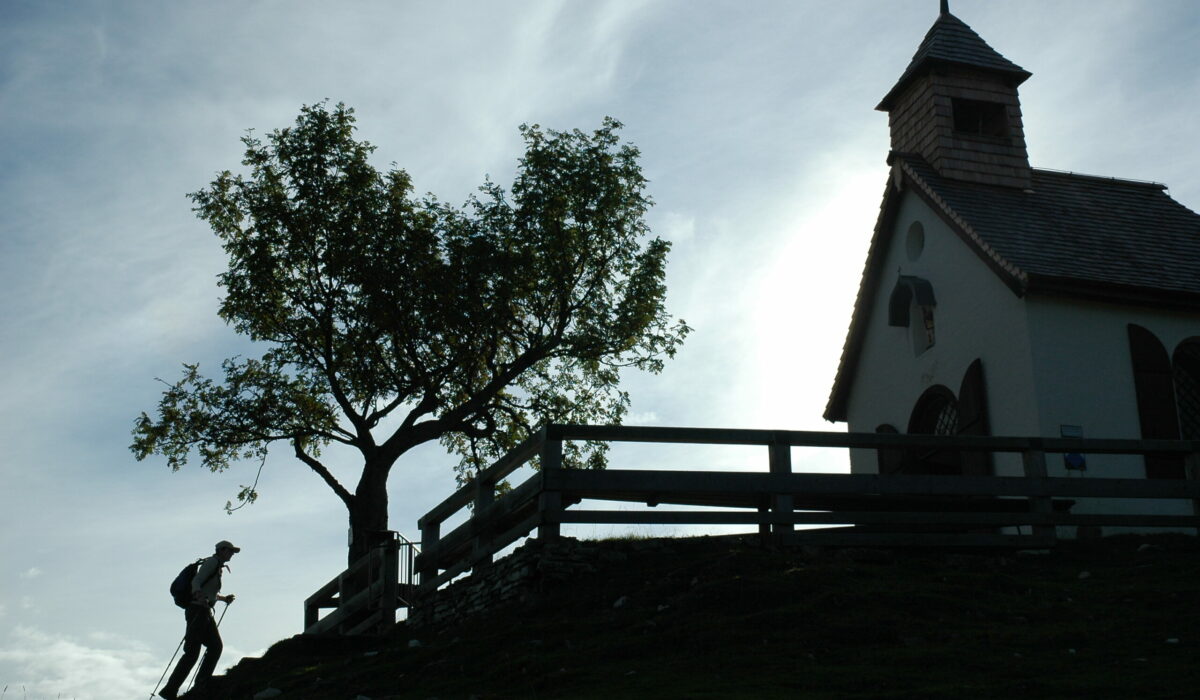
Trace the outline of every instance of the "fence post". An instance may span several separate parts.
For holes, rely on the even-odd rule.
[[[783,475],[792,473],[791,455],[791,445],[779,434],[775,434],[769,446],[769,470],[772,475]],[[791,519],[794,513],[794,496],[790,493],[773,493],[771,499],[771,513],[778,518],[784,516]],[[788,544],[795,540],[795,521],[781,522],[777,520],[771,527],[774,543],[779,544]]]
[[[317,622],[319,618],[319,601],[310,603],[310,602],[306,600],[304,608],[304,630],[306,631],[312,628]]]
[[[390,532],[382,553],[384,557],[382,569],[382,593],[384,606],[382,612],[382,622],[390,626],[396,623],[396,610],[399,604],[399,548],[398,533]]]
[[[472,568],[473,572],[485,570],[492,562],[491,539],[492,526],[489,517],[483,517],[490,508],[494,499],[495,483],[489,479],[485,479],[477,475],[474,485],[474,509],[472,517],[476,524],[472,546],[474,563]]]
[[[543,519],[538,529],[538,539],[544,541],[556,539],[560,536],[559,514],[562,509],[562,501],[561,494],[556,491],[548,491],[544,489],[539,497],[538,510]],[[541,468],[543,476],[549,477],[562,468],[563,450],[563,440],[557,437],[551,438],[548,431],[543,427],[545,437],[541,452]]]
[[[1022,452],[1025,475],[1030,481],[1040,486],[1044,485],[1044,479],[1048,476],[1045,456],[1041,439],[1032,439],[1028,448]],[[1052,506],[1051,499],[1047,496],[1032,496],[1030,500],[1030,512],[1041,514],[1052,514]],[[1056,539],[1057,529],[1054,525],[1034,525],[1032,529],[1034,537],[1040,540],[1044,540],[1049,544],[1053,544]]]
[[[419,577],[419,585],[423,592],[429,592],[432,583],[438,576],[438,567],[436,558],[438,545],[440,537],[440,521],[426,521],[422,519],[419,523],[421,538],[422,552],[420,556]]]
[[[763,543],[769,543],[771,538],[771,523],[764,519],[759,522],[759,534],[760,538]],[[770,505],[760,505],[757,510],[761,518],[764,518],[771,513],[771,509]]]

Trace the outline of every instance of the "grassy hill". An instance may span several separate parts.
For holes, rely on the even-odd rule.
[[[244,659],[216,682],[216,697],[240,700],[274,688],[286,699],[680,698],[1200,698],[1200,547],[1194,537],[1164,535],[1071,542],[1049,553],[783,549],[762,547],[751,537],[605,541],[604,567],[598,573],[547,585],[535,602],[508,606],[453,629],[416,633],[401,623],[386,637],[331,639],[296,637],[277,643],[261,659]]]

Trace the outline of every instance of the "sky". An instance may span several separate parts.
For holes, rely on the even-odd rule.
[[[711,1],[662,0],[378,2],[0,0],[0,600],[0,693],[10,697],[112,700],[149,695],[183,633],[182,618],[166,591],[177,570],[225,538],[241,546],[223,589],[238,596],[222,625],[226,666],[301,631],[303,599],[344,568],[346,538],[345,508],[317,477],[281,451],[265,463],[257,503],[227,516],[223,505],[254,479],[255,464],[213,475],[196,465],[173,474],[160,457],[137,462],[129,450],[133,423],[189,361],[211,370],[225,357],[256,351],[216,317],[224,253],[186,198],[224,169],[239,169],[242,134],[288,127],[304,104],[342,101],[357,110],[359,137],[376,144],[375,165],[406,168],[419,191],[462,203],[486,177],[508,185],[522,150],[518,125],[591,130],[607,115],[624,122],[623,138],[638,145],[654,206],[646,221],[671,243],[667,309],[696,329],[662,375],[626,375],[633,406],[627,424],[844,431],[822,419],[887,175],[888,117],[873,108],[901,74],[937,14],[937,0]],[[1029,155],[1033,166],[1166,183],[1172,196],[1193,210],[1200,208],[1200,152],[1193,125],[1200,108],[1200,5],[1192,0],[951,0],[951,10],[1005,56],[1034,74],[1020,89]],[[405,455],[391,476],[391,527],[416,538],[416,519],[454,490],[453,460],[434,445]],[[614,465],[765,469],[765,452],[685,448],[617,451]],[[808,452],[796,456],[797,470],[845,471],[845,454]],[[333,458],[336,473],[351,478],[350,455]]]

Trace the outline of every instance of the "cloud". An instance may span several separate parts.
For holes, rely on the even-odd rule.
[[[662,223],[657,233],[664,238],[673,242],[679,242],[690,241],[695,235],[695,217],[673,212],[667,212],[662,218]]]
[[[143,644],[114,635],[91,635],[82,639],[64,635],[53,635],[27,626],[17,626],[0,647],[0,674],[10,688],[24,687],[28,697],[86,697],[92,700],[123,700],[148,694],[162,671],[157,667],[160,662]]]
[[[42,575],[43,571],[37,567],[32,567],[20,575],[21,578],[31,580],[36,578]]]
[[[632,412],[625,416],[623,423],[627,425],[655,425],[660,422],[659,417],[655,411],[641,411],[639,412]]]

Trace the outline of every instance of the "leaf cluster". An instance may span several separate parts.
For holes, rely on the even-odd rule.
[[[353,109],[321,103],[303,108],[295,124],[262,138],[244,136],[246,174],[220,173],[207,188],[190,195],[197,215],[211,226],[228,256],[220,315],[234,330],[263,345],[261,358],[225,360],[220,381],[205,378],[193,364],[164,392],[155,418],[143,413],[135,424],[133,450],[138,459],[161,453],[176,470],[195,452],[208,469],[224,469],[234,460],[264,457],[271,442],[284,441],[344,499],[351,498],[318,460],[321,447],[337,442],[361,451],[365,470],[388,469],[405,450],[438,439],[462,458],[459,468],[464,477],[495,458],[545,422],[619,423],[629,399],[618,387],[622,368],[659,372],[690,330],[664,311],[667,242],[651,237],[643,218],[650,204],[635,147],[618,141],[619,122],[608,118],[592,134],[521,126],[526,149],[509,192],[488,180],[462,207],[447,206],[430,195],[415,197],[408,173],[394,167],[382,173],[368,162],[374,146],[356,139]],[[603,451],[577,445],[569,457],[593,467],[603,465]]]

